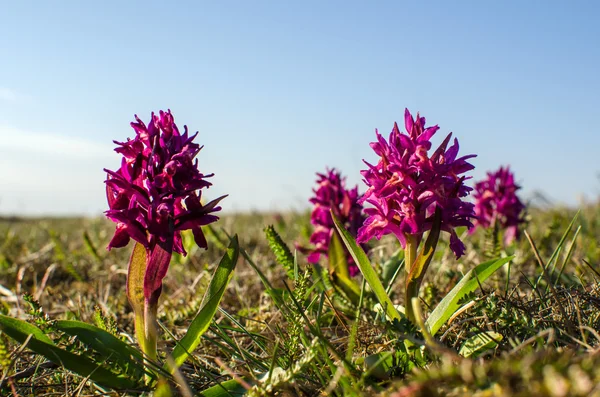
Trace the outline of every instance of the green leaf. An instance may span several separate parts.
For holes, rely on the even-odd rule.
[[[381,315],[385,315],[383,308],[380,303],[377,303],[373,305],[373,311],[378,314]],[[405,309],[403,305],[398,304],[394,305],[394,306],[399,313],[404,314],[405,314]],[[388,320],[392,320],[390,319],[388,318]]]
[[[8,335],[22,344],[30,334],[33,338],[29,343],[30,347],[32,342],[37,342],[52,346],[56,346],[54,343],[45,333],[35,326],[24,321],[0,314],[0,326],[4,331]],[[20,337],[24,334],[24,338]]]
[[[351,300],[355,303],[357,303],[360,295],[360,288],[352,278],[351,280],[348,270],[348,262],[346,254],[338,233],[334,232],[331,237],[328,253],[329,265],[329,271],[334,281]]]
[[[290,279],[294,280],[295,276],[294,271],[294,258],[290,250],[287,246],[283,241],[272,225],[270,225],[265,228],[265,233],[269,246],[271,250],[274,254],[278,263],[283,266],[287,273]]]
[[[146,339],[145,332],[144,310],[145,306],[144,289],[144,279],[146,268],[146,248],[141,244],[136,242],[130,258],[128,269],[127,282],[127,295],[134,312],[134,321],[136,336],[138,342],[143,351],[145,351],[143,344]]]
[[[471,337],[464,342],[459,351],[459,354],[464,357],[469,357],[476,358],[487,350],[494,349],[503,338],[501,334],[491,331],[485,331],[477,334]]]
[[[241,396],[245,395],[247,390],[235,379],[231,379],[220,383],[205,390],[200,393],[200,396],[205,397],[222,397]]]
[[[351,254],[364,277],[376,296],[376,297],[385,310],[386,314],[392,321],[396,320],[401,321],[401,316],[395,308],[392,301],[387,294],[379,278],[371,265],[365,252],[356,242],[350,233],[346,230],[344,228],[333,212],[331,212],[333,220],[342,240]]]
[[[347,258],[341,241],[337,232],[333,232],[329,244],[328,256],[329,264],[329,269],[330,273],[335,273],[339,277],[349,278],[348,265]]]
[[[201,307],[198,313],[190,325],[186,334],[177,345],[173,351],[172,355],[177,367],[182,364],[199,344],[202,336],[209,327],[212,320],[217,310],[226,288],[231,278],[239,256],[239,247],[237,235],[234,235],[231,239],[230,244],[225,254],[221,260],[210,281],[208,288],[204,295]]]
[[[69,335],[75,336],[84,344],[106,357],[110,357],[124,367],[133,372],[139,374],[143,374],[147,372],[143,364],[143,356],[141,352],[135,348],[122,341],[106,331],[86,323],[78,321],[60,320],[55,323],[56,328]]]
[[[41,355],[47,359],[83,377],[87,377],[96,383],[116,389],[133,388],[138,386],[137,382],[122,375],[114,373],[102,367],[88,358],[64,350],[55,345],[50,338],[46,335],[38,328],[33,325],[21,320],[15,319],[4,315],[0,315],[0,329],[7,335],[22,344],[31,336],[27,345],[28,348]]]
[[[429,265],[432,259],[438,242],[441,229],[441,211],[439,207],[437,207],[434,216],[431,229],[423,247],[415,260],[412,264],[408,263],[407,266],[409,271],[407,275],[407,289],[410,284],[416,284],[417,291]]]
[[[388,380],[392,374],[392,372],[404,363],[408,363],[405,352],[399,351],[395,352],[389,351],[384,351],[364,357],[364,366],[369,376],[372,376],[380,380]]]
[[[142,313],[144,310],[144,278],[146,267],[146,248],[141,244],[136,242],[130,260],[128,268],[127,285],[127,295],[131,304],[137,313],[138,308]]]
[[[161,378],[158,382],[152,396],[155,397],[171,397],[173,396],[171,388],[168,382],[163,378]]]
[[[428,318],[426,324],[432,336],[436,334],[439,329],[446,323],[459,307],[458,303],[463,296],[474,291],[478,288],[479,284],[484,282],[488,278],[497,270],[502,266],[512,260],[514,256],[504,258],[496,259],[485,262],[470,270],[448,294],[444,298],[436,307]]]

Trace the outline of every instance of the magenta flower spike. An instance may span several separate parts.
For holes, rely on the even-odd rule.
[[[497,227],[501,230],[505,230],[504,239],[504,243],[508,245],[514,240],[519,238],[520,232],[518,226],[524,222],[523,213],[525,206],[518,197],[516,193],[521,187],[515,183],[514,175],[510,170],[508,166],[504,167],[500,167],[496,172],[487,172],[487,178],[475,184],[475,190],[474,194],[475,202],[475,213],[477,217],[474,227],[469,230],[472,232],[478,227],[488,228],[491,227]]]
[[[424,232],[431,229],[435,210],[439,209],[441,213],[441,230],[449,233],[451,240],[450,246],[457,258],[463,255],[465,247],[453,229],[459,226],[473,227],[471,220],[474,216],[474,205],[463,199],[473,190],[463,182],[471,177],[461,176],[474,168],[467,160],[476,156],[470,155],[457,158],[459,146],[456,138],[451,147],[447,147],[451,137],[451,132],[436,150],[430,155],[431,144],[430,139],[439,130],[439,126],[425,127],[425,118],[418,115],[415,121],[407,108],[405,114],[405,126],[408,133],[403,135],[395,123],[387,142],[376,130],[377,140],[370,145],[381,160],[374,166],[365,161],[369,169],[361,172],[368,187],[360,202],[372,204],[373,208],[364,209],[368,216],[365,223],[358,231],[357,242],[366,242],[374,237],[378,239],[387,234],[394,234],[405,248],[408,236],[414,236],[419,243]]]
[[[132,239],[143,246],[146,252],[143,285],[144,309],[155,317],[158,299],[162,289],[162,281],[167,272],[173,252],[186,254],[182,244],[181,231],[191,229],[197,245],[207,249],[207,242],[201,227],[216,221],[218,217],[213,214],[222,208],[217,205],[225,196],[216,199],[203,206],[201,202],[201,190],[212,185],[206,179],[214,174],[203,175],[198,169],[198,160],[193,160],[202,148],[193,141],[197,134],[188,137],[187,126],[181,134],[169,109],[156,115],[152,113],[148,127],[136,116],[136,122],[131,123],[136,135],[124,142],[114,141],[117,146],[115,151],[123,156],[120,168],[115,171],[107,170],[106,191],[110,209],[105,212],[107,217],[117,223],[115,233],[107,249],[123,247]],[[145,335],[138,330],[138,338],[149,338],[148,334],[153,332],[152,319],[145,318]],[[146,344],[156,342],[140,341],[144,351],[155,359],[156,347],[145,348]],[[134,298],[128,282],[128,296],[135,310]],[[136,313],[136,316],[145,316],[149,313]]]
[[[359,201],[358,186],[348,190],[345,185],[345,181],[340,172],[334,169],[327,169],[325,174],[317,173],[317,186],[313,191],[315,195],[309,201],[314,205],[311,215],[311,223],[315,226],[314,231],[310,238],[310,242],[315,247],[302,250],[309,253],[307,260],[311,263],[317,263],[323,254],[327,258],[329,251],[329,245],[335,231],[335,227],[330,211],[331,210],[353,236],[357,235],[358,229],[364,221],[363,208]],[[359,271],[350,254],[346,251],[348,270],[351,277],[357,275]]]
[[[225,195],[205,205],[200,204],[201,190],[212,185],[204,179],[214,176],[201,174],[198,169],[198,161],[193,160],[202,148],[192,141],[198,134],[188,137],[187,125],[184,129],[184,133],[180,134],[170,111],[152,114],[148,128],[136,115],[136,122],[130,123],[136,133],[135,137],[124,142],[115,142],[118,146],[115,151],[123,155],[121,166],[117,171],[104,170],[109,174],[106,183],[107,197],[110,209],[106,213],[107,217],[117,223],[116,232],[109,244],[108,249],[126,246],[131,238],[146,247],[148,262],[144,284],[144,295],[149,300],[161,287],[163,278],[167,272],[172,252],[177,252],[185,255],[180,232],[191,228],[196,241],[200,248],[207,248],[207,243],[201,227],[216,221],[218,217],[212,214],[222,209],[217,204]]]
[[[364,224],[358,231],[357,242],[364,243],[374,238],[380,239],[383,235],[392,234],[397,238],[405,251],[405,265],[407,273],[406,288],[406,313],[408,318],[414,322],[411,304],[412,298],[417,297],[419,287],[436,245],[440,230],[450,234],[450,248],[458,258],[464,254],[465,246],[458,237],[454,229],[460,226],[473,227],[471,221],[474,217],[474,205],[464,199],[473,190],[464,183],[469,177],[462,175],[474,168],[467,160],[476,156],[472,155],[458,157],[459,145],[456,138],[450,147],[451,132],[436,150],[430,153],[432,145],[430,140],[439,129],[438,125],[427,127],[425,118],[418,115],[415,120],[407,108],[405,114],[405,123],[406,133],[401,133],[396,122],[387,140],[376,131],[377,141],[369,145],[380,158],[375,166],[365,161],[368,169],[361,171],[368,189],[359,202],[371,204],[372,208],[366,208],[365,212],[368,216]],[[425,244],[430,246],[427,259],[417,260],[417,249],[426,231],[430,231],[433,238]]]

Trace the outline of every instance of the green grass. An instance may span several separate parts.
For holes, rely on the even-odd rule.
[[[167,374],[157,395],[196,395],[208,389],[207,395],[226,395],[216,385],[222,383],[235,395],[249,386],[248,395],[370,395],[419,396],[600,395],[600,339],[600,205],[586,205],[571,225],[577,211],[567,208],[531,209],[526,228],[538,253],[524,236],[515,244],[504,249],[488,231],[464,236],[466,255],[457,262],[447,247],[447,236],[444,232],[421,289],[420,310],[426,318],[468,271],[491,259],[515,255],[513,260],[458,301],[459,310],[430,338],[406,320],[386,321],[374,308],[378,300],[368,284],[357,278],[353,287],[329,279],[327,266],[309,267],[300,252],[294,261],[294,242],[306,244],[310,228],[308,214],[253,214],[223,217],[208,233],[209,250],[194,250],[188,258],[174,257],[164,285],[159,308],[160,334],[159,348],[164,362],[185,334],[200,307],[212,275],[227,249],[230,235],[239,234],[240,253],[237,266],[208,331],[175,377]],[[43,331],[57,346],[118,371],[121,364],[114,356],[105,362],[88,344],[60,330],[61,320],[78,320],[97,326],[126,343],[134,344],[133,314],[125,294],[126,268],[132,247],[105,251],[115,225],[101,219],[7,219],[0,221],[0,313],[29,322]],[[0,334],[0,395],[151,395],[150,388],[142,385],[116,390],[70,371]],[[373,243],[368,259],[380,275],[399,246],[392,238]],[[393,303],[404,305],[404,270],[389,287],[384,279],[384,286]],[[494,336],[467,359],[457,353],[471,344],[483,333]]]

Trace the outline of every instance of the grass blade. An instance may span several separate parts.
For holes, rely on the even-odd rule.
[[[220,262],[212,277],[207,290],[204,295],[202,305],[198,313],[190,325],[186,334],[177,345],[173,351],[172,356],[177,366],[181,365],[198,345],[200,343],[202,335],[206,332],[217,310],[226,288],[231,278],[239,256],[239,245],[237,235],[233,235],[227,250]]]
[[[567,227],[553,253],[548,261],[546,266],[544,266],[544,270],[548,270],[545,268],[554,262],[566,239],[570,233],[572,229],[574,224],[579,217],[580,211],[578,211],[573,218],[570,223]],[[538,284],[544,276],[544,271],[538,277],[534,285],[536,289]],[[550,271],[553,272],[554,268]]]
[[[581,230],[581,224],[576,230],[574,234],[573,238],[565,256],[561,267],[559,272],[556,278],[555,285],[559,282],[561,278],[565,268],[571,257],[574,249],[576,245],[577,239]]]
[[[99,262],[103,261],[93,243],[89,234],[86,229],[83,233],[83,238],[85,246],[89,253]]]

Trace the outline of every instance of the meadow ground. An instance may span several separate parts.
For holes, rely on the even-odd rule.
[[[457,262],[444,241],[439,245],[421,291],[421,309],[425,318],[470,269],[491,259],[515,255],[513,260],[468,293],[457,297],[458,308],[432,337],[406,321],[391,323],[378,314],[375,296],[369,287],[356,278],[361,294],[357,301],[323,269],[310,266],[299,252],[296,267],[291,266],[273,234],[268,242],[264,229],[271,224],[293,253],[296,242],[306,244],[311,231],[308,214],[264,214],[228,215],[206,229],[209,247],[206,251],[190,247],[188,257],[174,257],[164,284],[159,310],[160,333],[159,348],[163,361],[186,331],[201,305],[204,291],[228,244],[228,235],[238,234],[241,249],[238,263],[219,308],[201,342],[176,376],[168,377],[154,393],[142,385],[116,390],[70,371],[18,343],[4,333],[0,335],[1,396],[170,395],[215,394],[215,385],[233,378],[241,385],[228,392],[235,396],[248,387],[247,395],[337,395],[444,396],[477,395],[483,396],[600,395],[600,204],[585,204],[580,212],[566,208],[529,209],[527,229],[532,241],[523,236],[517,243],[505,248],[492,232],[480,231],[464,238],[467,253]],[[116,374],[124,370],[86,345],[55,329],[54,320],[80,320],[107,330],[122,340],[134,344],[133,315],[125,292],[127,265],[132,247],[105,251],[115,225],[104,219],[10,219],[0,221],[0,313],[35,324],[58,345],[94,360]],[[369,257],[395,304],[403,304],[403,270],[396,278],[390,272],[402,264],[398,243],[389,237],[372,243]]]

